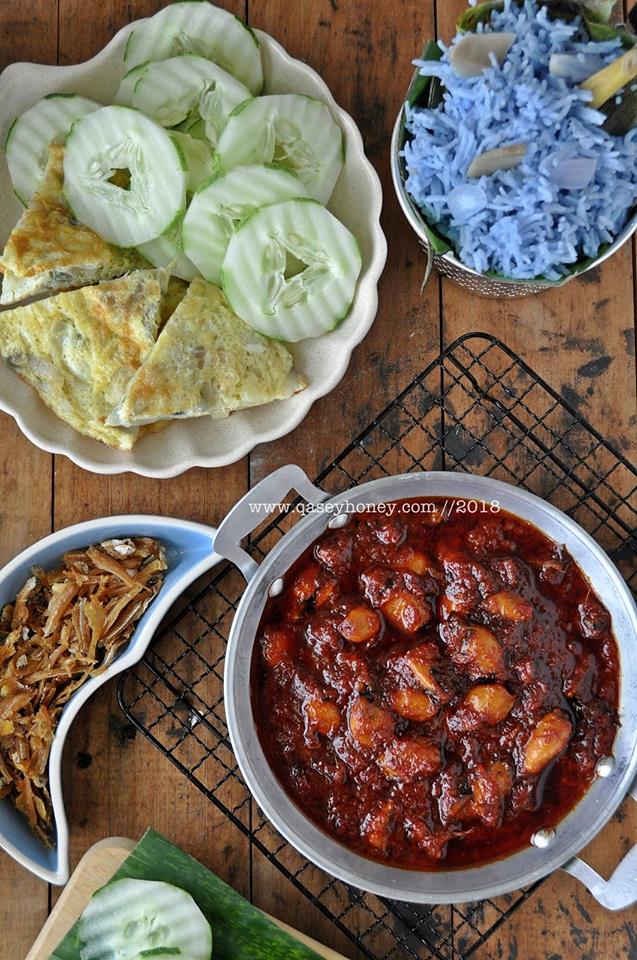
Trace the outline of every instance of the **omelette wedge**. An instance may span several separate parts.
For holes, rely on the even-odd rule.
[[[122,278],[70,292],[64,292],[45,300],[0,312],[0,354],[58,416],[83,434],[122,450],[131,450],[139,431],[107,424],[108,418],[122,400],[129,382],[153,348],[161,320],[163,300],[168,281],[167,272],[159,270],[136,271]]]
[[[109,419],[109,423],[136,427],[162,420],[206,416],[221,420],[234,411],[289,397],[305,387],[305,382],[293,370],[293,357],[283,344],[266,339],[252,330],[232,311],[220,289],[197,277],[191,284],[186,295],[166,324],[148,357],[129,383],[123,402]]]
[[[174,276],[171,276],[164,296],[161,310],[160,331],[175,311],[180,302],[182,301],[188,289],[188,282]]]
[[[4,275],[0,304],[11,304],[32,297],[48,293],[53,293],[121,276],[129,271],[149,267],[148,263],[135,251],[117,247],[104,241],[91,228],[76,221],[64,197],[63,146],[54,144],[49,149],[49,158],[42,182],[11,234],[0,259],[0,269]]]

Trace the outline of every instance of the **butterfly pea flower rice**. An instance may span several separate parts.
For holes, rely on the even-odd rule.
[[[615,240],[637,201],[637,129],[617,138],[602,130],[607,116],[589,106],[591,94],[564,78],[548,73],[551,55],[570,54],[584,61],[593,54],[607,65],[624,52],[619,39],[591,42],[579,17],[570,23],[553,19],[533,0],[505,0],[504,8],[478,29],[516,33],[516,39],[501,67],[493,56],[492,65],[476,77],[461,77],[452,69],[448,53],[463,35],[459,34],[448,49],[443,43],[441,61],[416,61],[421,75],[439,77],[445,90],[442,104],[434,109],[406,105],[407,140],[403,152],[406,169],[406,189],[432,226],[449,241],[462,263],[481,272],[491,271],[515,279],[545,278],[556,282],[571,273],[577,261],[598,256],[601,248]],[[528,149],[515,168],[471,179],[466,174],[476,155],[504,146],[525,144]]]

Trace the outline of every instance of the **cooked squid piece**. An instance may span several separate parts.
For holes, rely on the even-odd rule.
[[[382,622],[379,616],[372,608],[365,604],[360,604],[352,608],[338,627],[339,633],[347,640],[353,643],[361,643],[371,641],[379,635],[382,629]]]
[[[396,501],[391,517],[372,507],[352,517],[341,530],[327,530],[299,556],[287,573],[281,593],[268,599],[257,634],[251,678],[255,722],[266,759],[289,796],[316,826],[357,854],[394,867],[423,870],[476,866],[526,848],[536,830],[555,826],[587,792],[600,758],[614,753],[620,673],[610,614],[565,548],[525,521],[503,511],[463,512],[467,501],[429,498]]]
[[[166,568],[165,549],[157,541],[144,537],[115,539],[64,554],[60,567],[49,572],[36,567],[12,604],[6,605],[0,613],[0,798],[10,797],[27,819],[36,836],[46,844],[50,843],[52,811],[48,788],[47,766],[50,748],[62,708],[85,681],[106,669],[131,637],[135,625],[160,590]]]
[[[440,684],[434,675],[434,662],[436,658],[436,650],[429,645],[423,644],[415,648],[404,659],[405,664],[416,682],[428,693],[441,702],[446,702],[452,697]]]
[[[408,634],[415,633],[431,620],[432,614],[427,602],[407,590],[397,590],[381,605],[381,609],[385,616],[396,629]]]
[[[379,760],[379,765],[383,773],[388,779],[409,783],[437,772],[442,767],[442,759],[439,747],[426,739],[413,739],[405,738],[394,740],[389,744]]]
[[[333,735],[339,727],[341,716],[337,705],[330,701],[323,700],[317,697],[310,697],[303,703],[303,711],[305,716],[306,732],[310,736],[317,733],[326,736]]]
[[[377,805],[364,819],[361,830],[369,845],[377,851],[386,851],[393,831],[396,818],[396,809],[392,801],[386,801]]]
[[[501,684],[480,684],[471,688],[459,705],[457,711],[448,718],[449,729],[453,732],[465,732],[477,729],[483,725],[490,726],[495,726],[507,717],[515,703],[515,697]]]
[[[351,737],[358,746],[364,749],[372,749],[389,740],[394,735],[395,725],[390,713],[385,709],[364,696],[359,696],[352,704],[349,711],[348,725]]]
[[[403,718],[415,723],[425,723],[435,717],[439,710],[439,704],[427,693],[411,689],[391,691],[389,698],[393,710]]]
[[[545,715],[536,726],[525,746],[523,756],[523,762],[524,770],[527,774],[538,775],[565,750],[573,732],[572,722],[564,710],[557,709]]]
[[[501,591],[488,597],[483,606],[489,615],[505,621],[520,622],[529,622],[533,616],[533,608],[530,602],[516,595],[505,591]]]
[[[450,656],[456,665],[460,667],[473,679],[492,676],[503,679],[506,671],[503,648],[491,629],[478,625],[470,625],[457,616],[453,615],[440,626],[440,634]]]

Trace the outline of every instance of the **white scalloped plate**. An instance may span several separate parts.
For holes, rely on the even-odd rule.
[[[176,476],[195,466],[218,467],[237,461],[257,444],[277,439],[297,427],[317,399],[329,393],[344,376],[353,350],[366,336],[378,309],[377,283],[386,261],[387,245],[379,223],[383,195],[378,177],[365,155],[362,138],[352,118],[337,106],[323,79],[306,64],[289,56],[277,41],[257,30],[262,47],[267,92],[293,92],[311,95],[327,103],[345,134],[346,161],[329,207],[358,238],[363,258],[363,268],[350,316],[335,330],[325,336],[293,345],[296,366],[308,382],[308,388],[291,399],[236,413],[223,422],[203,418],[170,423],[164,430],[144,436],[130,454],[115,450],[84,437],[55,416],[8,366],[0,361],[0,408],[14,417],[24,434],[42,450],[65,455],[81,467],[100,474],[115,474],[127,471],[150,477],[165,478]],[[94,59],[78,65],[64,67],[17,63],[9,66],[0,77],[0,143],[4,143],[12,120],[50,92],[74,92],[109,104],[125,71],[122,60],[126,40],[134,24],[122,29]],[[0,242],[4,243],[22,210],[12,191],[4,154],[0,159]]]

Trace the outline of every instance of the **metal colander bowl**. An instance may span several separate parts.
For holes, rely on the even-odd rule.
[[[394,186],[401,208],[417,236],[427,256],[427,264],[423,287],[429,279],[434,265],[440,273],[475,295],[497,299],[510,299],[526,297],[550,289],[561,287],[577,277],[594,269],[608,259],[637,232],[637,209],[614,242],[587,267],[556,282],[542,279],[518,280],[491,277],[463,264],[452,251],[439,255],[432,249],[426,232],[422,213],[409,196],[405,188],[400,154],[404,107],[398,115],[393,132],[391,144],[391,169]]]

